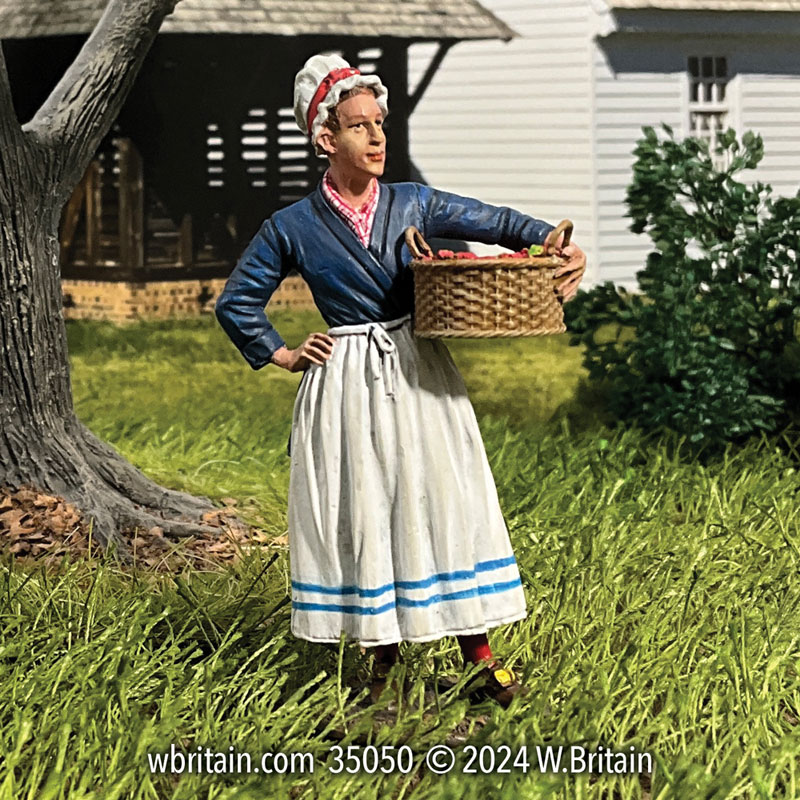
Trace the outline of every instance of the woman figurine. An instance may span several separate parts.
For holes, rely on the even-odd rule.
[[[403,231],[414,225],[426,237],[462,238],[516,249],[542,243],[553,226],[505,207],[496,207],[417,183],[379,184],[385,162],[387,91],[376,75],[362,75],[336,55],[314,55],[295,77],[294,118],[330,166],[313,193],[267,218],[239,261],[215,305],[219,322],[254,370],[273,363],[292,372],[303,371],[293,411],[288,519],[292,584],[291,630],[295,636],[315,642],[337,643],[342,634],[376,650],[375,697],[402,641],[423,642],[454,634],[467,661],[484,664],[482,691],[506,706],[522,688],[514,674],[491,655],[486,630],[526,617],[525,595],[477,423],[463,380],[443,342],[413,336],[413,280]],[[288,349],[263,310],[279,283],[294,268],[305,278],[329,331],[313,333],[297,349]],[[560,289],[565,300],[574,295],[585,267],[585,255],[574,243],[562,249],[569,260],[557,274],[571,273]]]

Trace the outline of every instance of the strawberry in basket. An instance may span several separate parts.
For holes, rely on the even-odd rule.
[[[535,244],[526,249],[523,249],[513,253],[503,253],[496,256],[479,256],[474,253],[467,251],[457,252],[447,249],[441,249],[437,251],[436,258],[441,259],[484,259],[505,258],[526,258],[543,254],[543,246]],[[431,256],[423,255],[423,260],[432,260]]]

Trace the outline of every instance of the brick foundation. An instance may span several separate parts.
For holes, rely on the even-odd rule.
[[[214,304],[226,282],[226,278],[143,282],[124,282],[77,280],[62,280],[65,319],[82,319],[103,320],[121,323],[147,319],[188,318],[213,313]],[[289,276],[280,285],[270,300],[269,308],[314,309],[314,304],[310,291],[301,276]]]

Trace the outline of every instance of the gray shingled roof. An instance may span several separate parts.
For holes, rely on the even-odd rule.
[[[724,11],[800,11],[800,0],[606,0],[611,8],[628,9],[649,8],[671,10],[701,10]]]
[[[165,19],[161,29],[165,33],[214,33],[291,35],[310,34],[347,35],[363,37],[382,36],[421,39],[511,39],[515,33],[475,0],[314,0],[181,0],[173,13]],[[81,34],[92,31],[108,0],[0,0],[0,37],[9,39],[68,34]]]

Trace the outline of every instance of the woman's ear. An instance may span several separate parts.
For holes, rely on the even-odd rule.
[[[336,147],[335,134],[328,128],[323,126],[317,138],[317,145],[319,149],[327,155],[331,155],[336,153]]]

